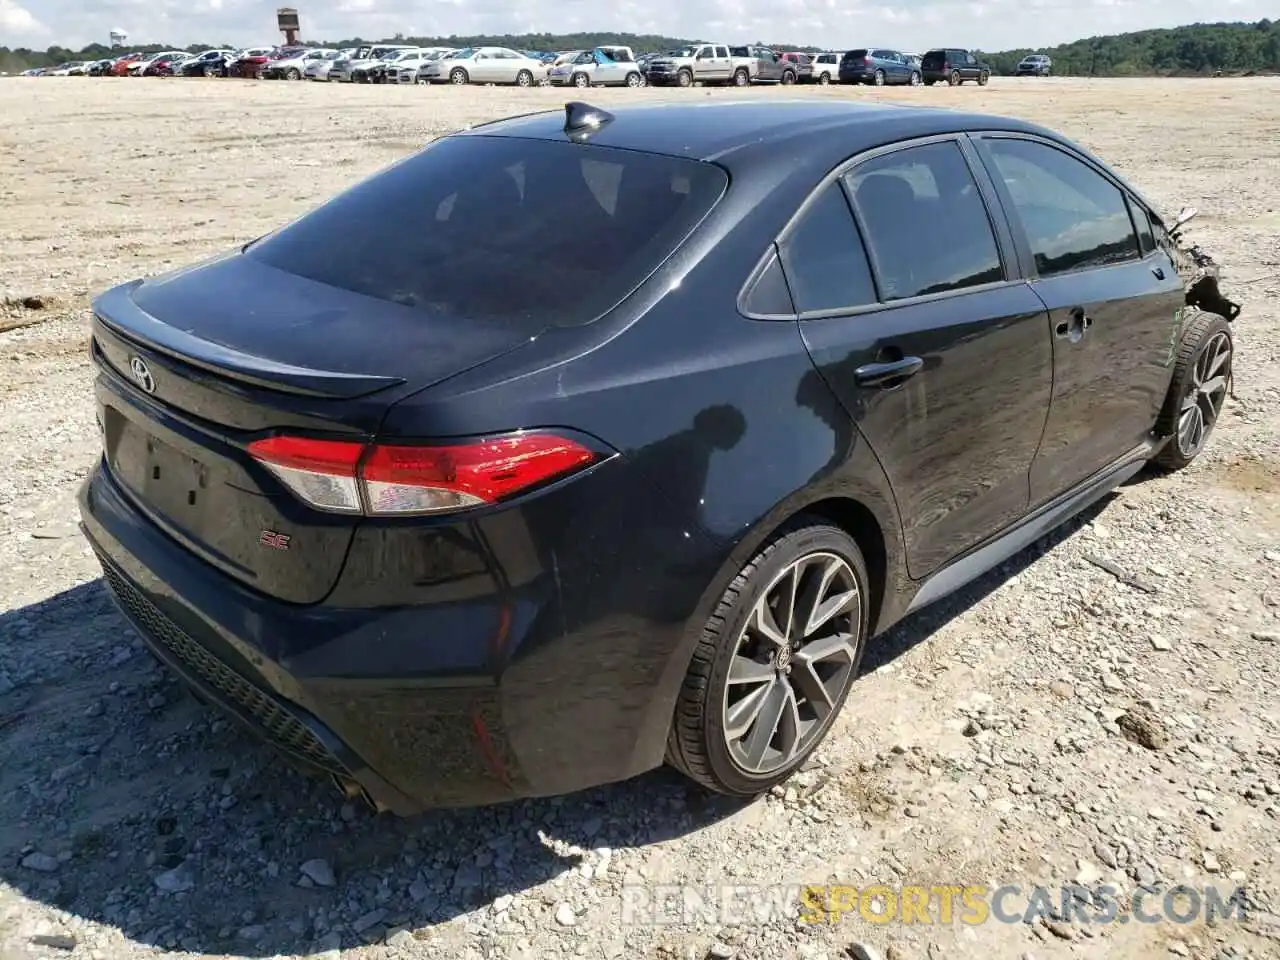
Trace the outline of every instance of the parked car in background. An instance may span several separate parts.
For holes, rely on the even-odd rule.
[[[128,75],[133,76],[155,75],[153,73],[149,74],[150,70],[162,63],[166,64],[176,59],[185,59],[190,55],[185,51],[166,51],[149,55],[143,58],[129,63],[127,67]]]
[[[330,71],[328,79],[332,81],[345,82],[355,82],[357,74],[363,72],[363,69],[371,64],[378,63],[396,51],[416,48],[409,45],[377,45],[360,48],[355,56],[347,60],[338,60]]]
[[[423,51],[418,48],[407,48],[389,52],[383,57],[377,60],[371,61],[352,71],[352,78],[355,82],[366,83],[384,83],[388,67],[401,62],[412,65],[415,76],[423,61]]]
[[[115,59],[108,71],[108,75],[117,77],[128,76],[130,68],[133,64],[145,59],[145,55],[139,52],[133,52]]]
[[[748,81],[755,62],[752,57],[733,58],[729,44],[698,43],[684,46],[651,61],[646,76],[649,83],[656,85],[676,85],[688,88],[696,83],[717,84],[728,84],[734,81],[736,73],[740,70],[746,74]]]
[[[984,86],[988,83],[990,72],[989,66],[979,60],[970,52],[962,48],[938,48],[926,52],[923,57],[921,70],[924,84],[930,85],[941,81],[955,87],[970,80]]]
[[[86,70],[86,75],[95,77],[108,75],[110,69],[114,62],[112,59],[102,59],[89,64]]]
[[[1051,58],[1043,54],[1033,54],[1023,58],[1015,67],[1015,76],[1050,76],[1052,63]]]
[[[151,62],[143,71],[143,75],[150,77],[167,77],[176,75],[180,70],[182,65],[193,58],[191,54],[185,51]]]
[[[271,61],[273,56],[278,50],[274,47],[257,47],[241,50],[227,62],[227,76],[243,78],[256,79],[260,76],[262,71]]]
[[[348,49],[346,50],[330,50],[322,57],[309,61],[303,72],[304,77],[309,80],[327,80],[329,72],[335,63],[340,59],[351,56],[355,51]]]
[[[201,52],[183,62],[177,72],[180,76],[189,77],[221,76],[225,71],[227,58],[235,56],[235,51],[224,49],[217,49]]]
[[[328,48],[310,48],[287,57],[270,61],[262,72],[263,78],[268,79],[302,80],[306,67],[313,62],[324,59],[328,55],[338,52]]]
[[[839,79],[841,83],[851,84],[898,85],[917,85],[921,83],[922,74],[905,55],[898,51],[886,48],[859,48],[846,51],[840,61]]]
[[[457,50],[449,48],[445,48],[426,53],[415,77],[416,82],[422,84],[428,84],[432,82],[427,72],[429,67],[453,55]]]
[[[513,84],[524,87],[539,85],[547,70],[540,60],[527,57],[513,49],[498,47],[463,48],[424,67],[426,79],[433,83],[446,82],[456,85],[476,83]]]
[[[567,55],[564,62],[551,66],[547,72],[547,79],[553,86],[572,86],[582,88],[593,86],[620,86],[641,87],[645,82],[639,65],[628,47],[598,47],[591,50],[577,51]]]
[[[786,51],[781,54],[781,59],[794,65],[797,73],[797,83],[807,83],[811,81],[812,77],[813,64],[815,55],[800,51]]]
[[[827,52],[815,53],[812,60],[809,82],[826,85],[839,80],[839,68],[841,55],[835,52]]]
[[[115,286],[93,300],[89,349],[102,450],[77,495],[82,531],[124,616],[166,668],[303,767],[395,814],[552,795],[627,779],[667,762],[707,790],[742,798],[765,794],[807,765],[849,698],[870,736],[896,737],[856,692],[869,641],[1009,560],[1148,466],[1183,470],[1206,450],[1232,382],[1234,304],[1219,315],[1189,281],[1200,268],[1167,220],[1122,176],[1064,136],[1018,119],[834,99],[736,103],[701,99],[604,111],[584,105],[522,116],[441,137],[288,224],[203,263]]]
[[[767,47],[751,45],[728,47],[729,54],[733,61],[733,66],[729,81],[736,86],[746,86],[753,82],[768,82],[789,85],[797,82],[799,75],[798,66]]]

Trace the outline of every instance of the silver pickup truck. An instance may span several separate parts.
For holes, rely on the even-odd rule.
[[[646,81],[653,85],[676,85],[688,88],[696,83],[729,85],[739,69],[749,71],[756,65],[753,57],[740,58],[732,55],[728,44],[712,43],[695,43],[676,49],[649,61],[646,68]]]

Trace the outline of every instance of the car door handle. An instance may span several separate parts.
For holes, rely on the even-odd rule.
[[[1074,343],[1081,339],[1092,325],[1093,321],[1082,308],[1076,307],[1071,310],[1071,319],[1059,322],[1055,327],[1055,336],[1061,339],[1067,339]]]
[[[1160,280],[1165,280],[1165,272],[1163,268],[1158,266],[1152,268],[1152,272],[1155,277]]]
[[[897,360],[886,362],[875,362],[861,366],[854,371],[856,382],[861,386],[868,387],[887,388],[895,386],[919,372],[923,368],[924,362],[920,357],[904,357]]]

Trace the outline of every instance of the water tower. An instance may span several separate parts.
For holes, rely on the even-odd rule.
[[[109,34],[111,47],[121,47],[126,45],[128,41],[128,35],[126,31],[121,28],[113,28]]]
[[[277,8],[277,20],[278,28],[284,35],[286,46],[292,46],[298,43],[300,31],[300,23],[297,8]]]

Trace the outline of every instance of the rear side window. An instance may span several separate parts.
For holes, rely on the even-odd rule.
[[[1027,140],[990,138],[984,141],[995,165],[998,176],[1004,182],[1034,255],[1037,271],[1044,276],[1117,263],[1139,258],[1138,240],[1121,191],[1086,164],[1053,147]]]
[[[858,49],[854,50],[851,50],[845,53],[842,61],[848,63],[865,60],[868,52],[864,49]]]
[[[1138,237],[1140,253],[1143,257],[1155,250],[1155,244],[1151,224],[1146,210],[1139,204],[1130,198],[1128,202]]]
[[[781,255],[796,311],[802,313],[858,307],[876,302],[875,290],[865,252],[845,196],[837,182],[826,187],[805,212],[801,220],[782,245]]]
[[[590,322],[624,298],[668,257],[725,192],[727,177],[718,166],[680,158],[556,141],[469,135],[445,138],[368,180],[250,247],[245,254],[285,271],[326,284],[421,310],[531,331]]]
[[[888,301],[958,290],[1004,279],[1002,263],[986,207],[963,155],[955,142],[942,142],[903,149],[858,165],[846,178],[873,260],[882,300]]]

